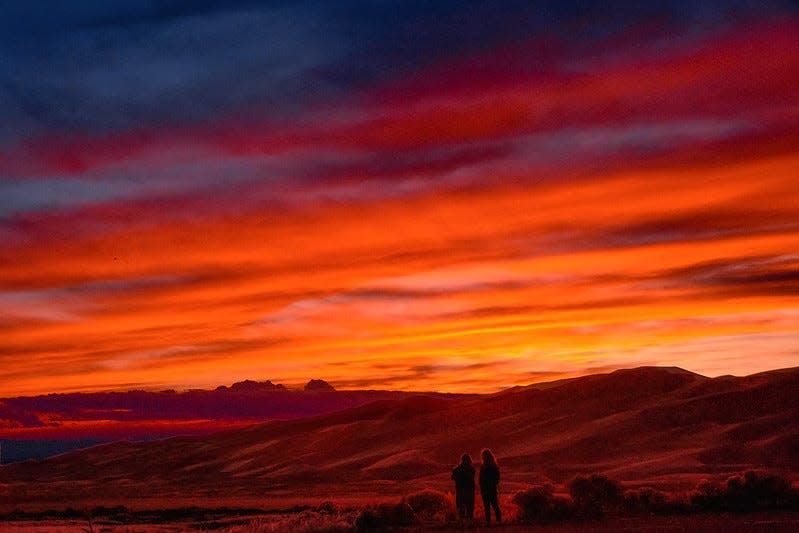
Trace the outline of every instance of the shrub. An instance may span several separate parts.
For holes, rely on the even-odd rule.
[[[572,498],[577,515],[583,517],[600,517],[606,514],[618,511],[623,501],[623,494],[621,485],[617,482],[599,474],[593,474],[589,476],[578,476],[569,483],[569,492]]]
[[[729,477],[723,484],[714,483],[703,479],[691,494],[690,501],[692,509],[696,511],[721,511],[744,512],[758,510],[790,509],[795,508],[799,505],[799,492],[793,488],[789,480],[779,476],[759,474],[753,471]]]
[[[404,503],[408,504],[418,518],[428,521],[438,520],[441,521],[448,521],[454,519],[455,515],[454,503],[451,495],[443,492],[429,489],[425,489],[408,495],[403,499]]]
[[[725,506],[732,511],[744,511],[762,509],[780,509],[789,507],[797,498],[788,479],[773,475],[759,475],[753,471],[749,471],[742,475],[730,477],[726,482],[724,492]]]
[[[669,514],[679,512],[682,505],[678,500],[663,492],[649,487],[629,490],[624,492],[624,508],[627,513],[633,515],[660,514]]]
[[[321,514],[325,514],[332,515],[337,514],[339,511],[338,507],[333,503],[328,501],[325,501],[319,505],[314,509],[317,513]]]
[[[405,501],[398,504],[389,504],[387,503],[369,506],[362,510],[355,522],[355,528],[357,532],[382,531],[391,528],[414,525],[418,522],[417,518],[412,509]]]
[[[517,493],[513,497],[512,502],[518,509],[518,520],[523,523],[549,522],[568,518],[572,513],[570,502],[565,498],[554,495],[554,487],[550,484],[545,485],[538,485]]]
[[[720,510],[722,506],[722,491],[719,485],[703,478],[694,489],[690,492],[689,497],[690,506],[692,510],[701,512],[706,511]]]

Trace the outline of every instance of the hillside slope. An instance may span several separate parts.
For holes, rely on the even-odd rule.
[[[157,442],[113,443],[36,462],[7,465],[0,469],[0,483],[6,483],[12,499],[24,500],[26,494],[48,499],[67,499],[98,490],[121,498],[148,495],[190,494],[200,496],[269,494],[274,497],[305,495],[323,497],[342,492],[363,493],[402,492],[413,486],[449,486],[449,468],[465,450],[476,457],[482,447],[492,447],[502,463],[504,484],[509,487],[541,479],[562,481],[579,472],[606,472],[620,480],[639,481],[683,475],[713,474],[765,467],[799,473],[799,368],[740,378],[707,378],[678,369],[647,367],[573,379],[551,388],[525,388],[474,399],[447,400],[422,396],[376,402],[330,414],[285,421],[275,421],[203,437],[179,437]]]

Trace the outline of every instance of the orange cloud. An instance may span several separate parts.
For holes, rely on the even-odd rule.
[[[120,382],[155,388],[217,385],[248,377],[298,384],[320,374],[336,385],[468,391],[483,391],[601,368],[678,363],[700,373],[746,373],[795,363],[799,234],[799,161],[795,123],[799,80],[794,23],[782,23],[657,60],[632,57],[617,63],[589,65],[584,73],[541,78],[512,72],[495,82],[447,88],[431,71],[421,80],[387,87],[348,104],[344,118],[327,123],[245,129],[209,128],[200,132],[122,133],[103,140],[36,141],[1,161],[2,169],[28,170],[27,178],[61,171],[91,182],[109,168],[168,171],[192,158],[246,166],[249,178],[194,190],[182,181],[163,194],[119,184],[102,200],[11,214],[0,230],[0,378],[11,385],[5,394],[108,388]]]

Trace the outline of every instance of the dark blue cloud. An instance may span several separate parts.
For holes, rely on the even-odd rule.
[[[99,131],[168,125],[200,121],[226,114],[246,111],[270,115],[279,114],[299,105],[310,94],[322,95],[331,92],[326,81],[314,73],[325,66],[341,63],[349,46],[342,36],[318,30],[324,23],[324,14],[310,11],[258,8],[158,20],[148,24],[139,23],[122,26],[76,26],[69,31],[54,31],[34,41],[13,43],[3,51],[0,91],[0,114],[13,119],[0,129],[0,139],[46,131]]]
[[[0,8],[0,131],[0,146],[47,132],[91,132],[204,122],[227,116],[284,117],[311,104],[334,101],[364,87],[402,76],[443,59],[479,52],[541,36],[554,35],[566,46],[585,51],[592,40],[623,32],[640,23],[656,23],[679,33],[703,32],[734,24],[743,24],[756,17],[790,13],[793,8],[790,2],[757,2],[749,0],[676,1],[654,7],[646,2],[615,3],[610,9],[606,2],[450,1],[433,2],[418,0],[362,2],[346,1],[277,2],[196,0],[149,2],[129,0],[65,2],[4,2]]]

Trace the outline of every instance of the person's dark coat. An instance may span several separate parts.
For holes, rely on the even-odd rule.
[[[453,468],[451,476],[455,483],[456,506],[458,510],[459,515],[464,518],[473,518],[475,495],[475,469],[470,462],[463,461],[457,467]]]
[[[495,494],[500,480],[500,473],[499,469],[496,465],[484,464],[480,470],[479,482],[481,491],[481,494]]]
[[[499,467],[495,464],[487,464],[484,462],[480,469],[479,480],[480,490],[484,505],[485,518],[487,522],[490,522],[490,509],[493,508],[498,521],[501,521],[501,512],[499,507],[498,494],[498,486],[500,479],[500,474]]]

